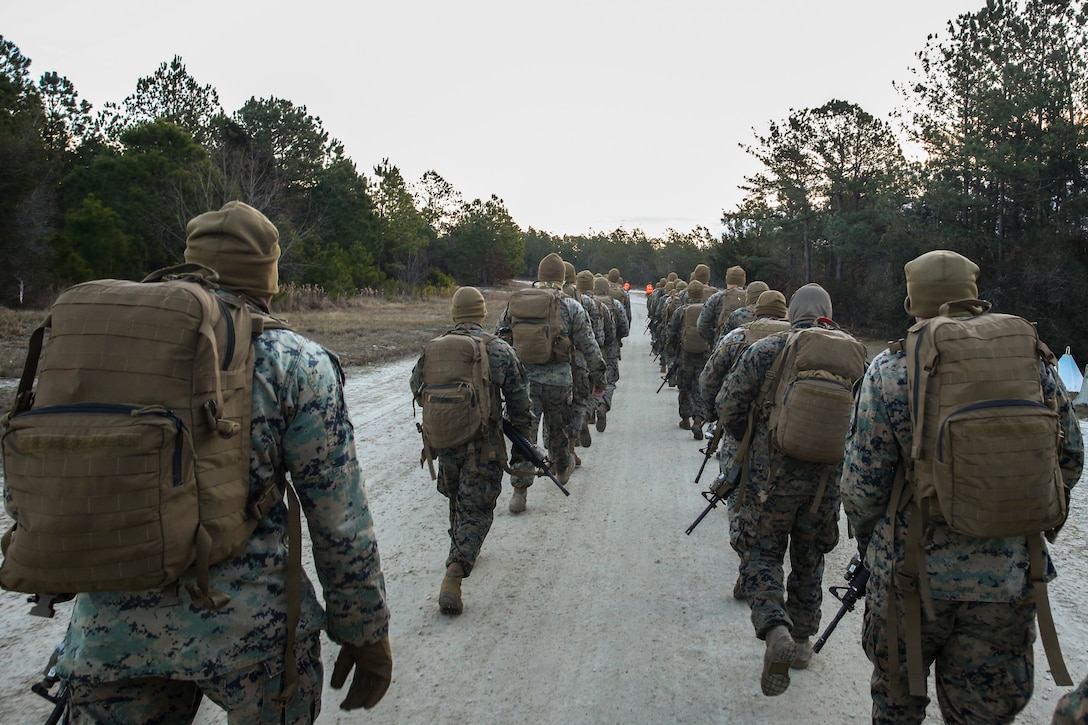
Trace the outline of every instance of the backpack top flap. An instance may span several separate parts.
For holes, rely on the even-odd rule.
[[[513,344],[523,363],[541,365],[564,359],[570,354],[570,343],[564,344],[563,323],[561,312],[562,291],[550,288],[531,287],[519,290],[512,294],[509,303]]]
[[[745,305],[746,297],[746,293],[744,289],[737,287],[725,289],[721,291],[721,302],[716,323],[716,328],[720,331],[726,324],[731,313]]]
[[[913,436],[911,487],[926,515],[965,535],[981,537],[1025,535],[1053,529],[1063,521],[1067,510],[1059,464],[1060,428],[1057,413],[1043,400],[1039,369],[1040,361],[1053,361],[1053,355],[1039,339],[1035,325],[1016,315],[986,313],[964,318],[938,316],[910,327],[905,345]]]

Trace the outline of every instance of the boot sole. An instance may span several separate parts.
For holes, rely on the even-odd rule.
[[[444,594],[440,594],[439,599],[439,607],[442,614],[457,615],[461,614],[463,610],[463,606],[462,602],[451,595]]]
[[[765,655],[765,661],[761,677],[761,690],[765,696],[776,696],[782,694],[788,689],[790,682],[790,665],[796,655],[796,644],[791,638],[783,638],[775,647],[769,658]]]

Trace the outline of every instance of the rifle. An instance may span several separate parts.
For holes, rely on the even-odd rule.
[[[679,365],[678,361],[672,364],[668,369],[665,375],[662,380],[661,384],[655,393],[660,393],[661,390],[668,381],[672,378],[676,371]]]
[[[57,725],[62,722],[67,705],[68,695],[67,682],[61,679],[56,670],[56,663],[62,647],[58,646],[54,650],[48,662],[41,681],[30,686],[33,692],[54,704],[54,708],[44,725]],[[57,686],[56,693],[52,691],[54,686]]]
[[[716,422],[710,424],[708,431],[711,435],[706,447],[699,451],[704,453],[704,459],[694,480],[695,483],[698,483],[705,468],[707,463],[716,451],[724,432],[724,426]]]
[[[745,469],[747,452],[754,428],[755,405],[749,409],[748,426],[735,452],[729,471],[718,475],[708,491],[701,492],[702,496],[710,503],[685,531],[688,536],[698,526],[706,515],[722,501],[726,499],[736,491],[742,480],[746,478]],[[724,422],[720,420],[716,424],[716,437],[719,430],[724,431]]]
[[[846,613],[853,610],[856,602],[865,596],[868,580],[870,576],[870,572],[862,560],[860,553],[855,553],[848,566],[844,577],[849,585],[845,587],[830,587],[829,591],[841,602],[842,606],[823,632],[813,645],[813,652],[819,652]]]
[[[519,431],[513,425],[507,418],[502,418],[503,433],[509,439],[515,450],[524,458],[534,465],[537,470],[537,475],[547,475],[566,496],[571,495],[568,491],[550,470],[551,463],[544,452],[533,444]]]

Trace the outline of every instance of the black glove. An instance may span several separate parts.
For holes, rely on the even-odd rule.
[[[363,646],[347,645],[342,646],[334,666],[330,683],[333,689],[340,689],[344,684],[349,673],[354,668],[355,672],[347,695],[340,705],[341,709],[350,710],[360,708],[369,709],[374,707],[383,697],[390,686],[392,673],[392,661],[389,637],[387,636],[379,642]]]

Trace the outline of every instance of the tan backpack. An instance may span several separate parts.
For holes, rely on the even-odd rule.
[[[424,348],[423,383],[416,397],[422,406],[423,420],[421,431],[426,449],[432,450],[459,446],[479,437],[487,437],[498,420],[497,400],[493,400],[489,357],[486,344],[494,337],[486,333],[471,333],[454,330],[430,341]]]
[[[197,585],[189,588],[195,604],[217,609],[227,598],[209,589],[208,566],[237,554],[262,517],[282,499],[285,476],[254,499],[250,498],[249,452],[254,352],[250,340],[266,326],[287,326],[250,306],[242,296],[214,289],[215,275],[167,278],[169,273],[194,273],[195,264],[157,272],[143,281],[99,280],[72,286],[58,297],[45,321],[33,333],[14,409],[9,413],[2,439],[6,484],[19,521],[5,536],[0,583],[5,589],[30,593],[71,593],[160,588],[175,582],[183,571],[195,566]],[[48,335],[36,390],[32,389],[46,331]]]
[[[716,331],[718,338],[725,332],[724,328],[730,315],[739,308],[745,306],[746,298],[746,292],[743,288],[737,287],[721,290],[721,302],[716,323]]]
[[[523,363],[531,365],[541,365],[569,359],[572,348],[569,338],[563,334],[563,323],[561,312],[563,294],[561,290],[542,287],[533,287],[516,290],[511,296],[508,308],[513,345]]]
[[[698,331],[697,322],[704,304],[698,303],[693,303],[685,306],[683,314],[683,323],[681,333],[681,349],[686,353],[698,355],[706,353],[709,349],[707,342]]]
[[[952,531],[978,538],[1025,536],[1030,557],[1029,568],[1040,633],[1056,685],[1073,685],[1063,660],[1046,589],[1042,552],[1044,533],[1056,530],[1065,522],[1068,504],[1060,463],[1062,433],[1058,414],[1044,398],[1040,378],[1040,361],[1055,366],[1055,356],[1039,338],[1035,326],[1019,316],[989,313],[990,303],[979,300],[963,300],[941,306],[940,315],[911,326],[906,339],[892,347],[905,350],[913,440],[907,476],[899,476],[889,504],[897,510],[913,505],[902,572],[917,583],[904,593],[906,655],[911,694],[925,693],[925,673],[921,657],[920,610],[931,610],[930,590],[926,573],[924,539],[932,521],[944,522]],[[898,617],[889,613],[890,638],[897,638]]]
[[[772,405],[769,420],[771,440],[780,451],[796,459],[823,464],[833,464],[843,461],[846,437],[853,408],[853,386],[866,370],[866,351],[864,345],[843,330],[818,324],[811,327],[797,329],[786,333],[786,343],[765,379],[760,398]]]

